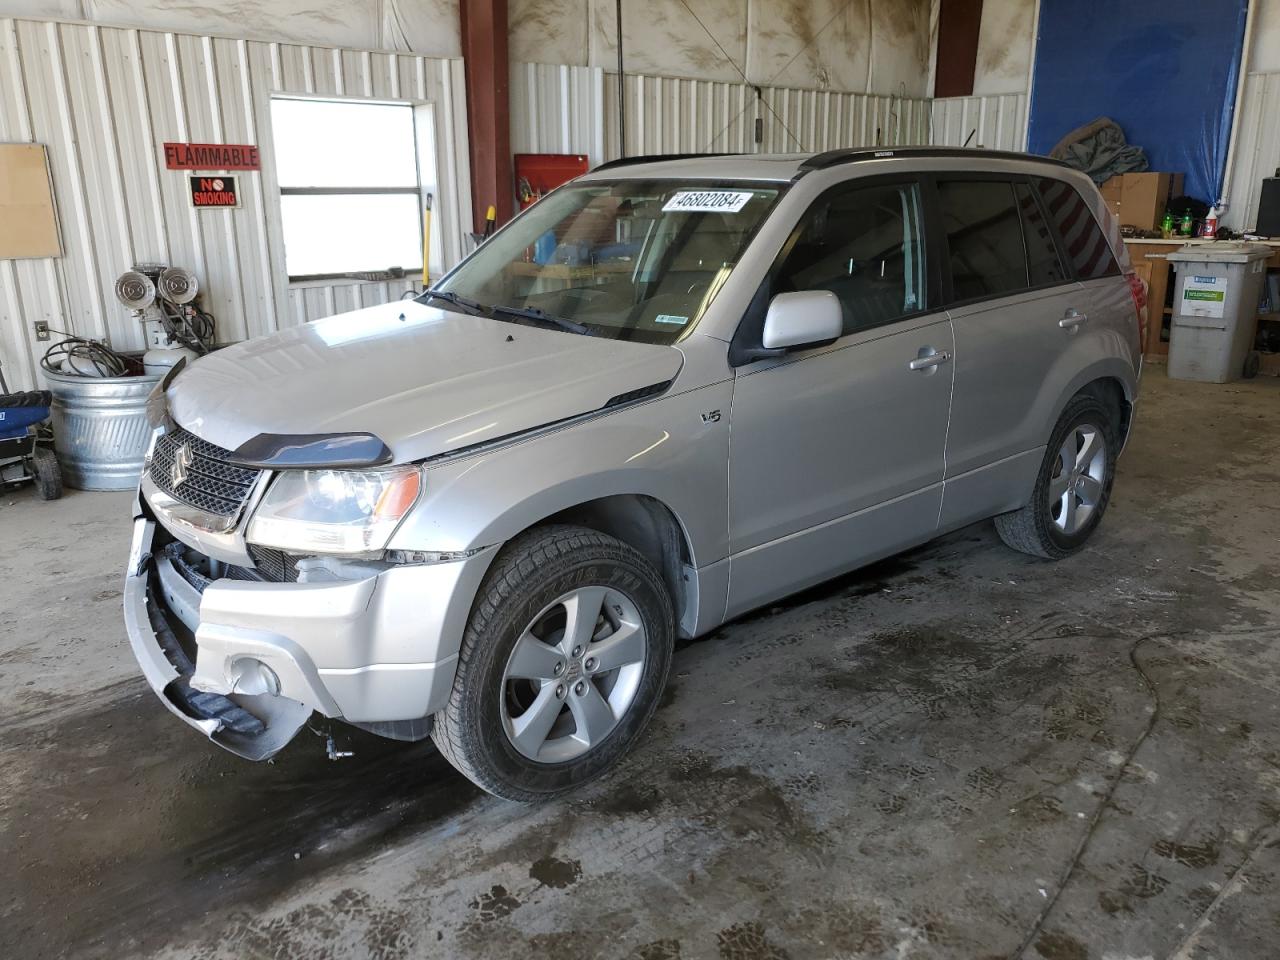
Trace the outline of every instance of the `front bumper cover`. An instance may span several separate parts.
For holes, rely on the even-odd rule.
[[[224,748],[249,759],[260,760],[274,755],[295,736],[313,712],[365,725],[424,718],[442,708],[451,690],[461,636],[474,594],[492,557],[493,549],[455,563],[404,566],[358,580],[311,583],[283,583],[216,580],[199,590],[180,574],[164,552],[154,550],[157,523],[140,508],[137,512],[124,589],[124,613],[131,646],[147,681],[168,709]],[[270,667],[271,684],[255,683],[259,663]]]

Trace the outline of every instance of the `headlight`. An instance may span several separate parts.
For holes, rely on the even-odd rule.
[[[309,470],[283,471],[275,478],[249,524],[247,538],[251,543],[295,553],[362,554],[383,550],[398,524],[417,501],[422,483],[422,471],[415,466],[377,470]]]

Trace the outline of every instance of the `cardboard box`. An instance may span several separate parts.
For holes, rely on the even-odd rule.
[[[1107,181],[1120,180],[1120,194],[1117,217],[1122,225],[1131,225],[1143,230],[1158,230],[1171,197],[1181,196],[1183,192],[1183,173],[1145,172],[1141,173],[1127,173]],[[1181,211],[1174,211],[1180,217]]]
[[[1099,186],[1100,193],[1110,206],[1113,201],[1118,204],[1121,198],[1123,175],[1117,175],[1110,178]]]

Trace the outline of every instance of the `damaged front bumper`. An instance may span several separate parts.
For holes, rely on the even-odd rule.
[[[124,614],[132,650],[150,686],[171,712],[224,748],[253,761],[269,758],[291,741],[314,712],[384,732],[403,722],[411,725],[416,738],[429,728],[426,719],[444,705],[451,689],[461,634],[473,595],[491,557],[483,554],[457,563],[399,567],[359,579],[306,583],[208,579],[192,573],[166,539],[158,537],[157,521],[138,506],[124,588]]]
[[[265,693],[251,694],[235,692],[225,695],[197,689],[191,685],[196,667],[177,633],[185,627],[175,608],[199,611],[200,594],[188,584],[164,583],[155,557],[151,553],[156,524],[142,517],[135,521],[124,590],[124,616],[132,650],[149,685],[170,711],[223,747],[247,759],[262,760],[274,755],[296,735],[314,710],[295,699]]]

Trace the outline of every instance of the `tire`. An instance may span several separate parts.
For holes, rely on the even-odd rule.
[[[674,609],[661,576],[636,549],[610,536],[578,526],[556,525],[532,529],[511,541],[494,562],[479,590],[463,638],[453,687],[446,707],[435,715],[432,736],[440,752],[465,776],[491,794],[513,801],[536,802],[572,790],[611,768],[638,738],[657,706],[668,675],[674,643]],[[598,615],[581,617],[589,643],[574,647],[575,609],[589,610],[596,596],[602,597]],[[623,640],[630,656],[642,649],[642,659],[605,672],[604,661],[621,658]],[[540,718],[554,715],[547,734],[540,734]],[[597,708],[606,703],[608,728]]]
[[[1061,559],[1081,549],[1100,523],[1110,499],[1119,447],[1119,410],[1092,393],[1080,393],[1070,401],[1052,432],[1029,502],[1019,510],[995,517],[995,526],[1004,543],[1015,550],[1046,559]],[[1086,461],[1082,485],[1074,485],[1070,474],[1062,480],[1068,449],[1077,449],[1077,463],[1089,433],[1096,434],[1103,444],[1100,458],[1095,454]],[[1071,514],[1063,521],[1063,511],[1069,509],[1082,512]],[[1060,489],[1066,490],[1061,498],[1053,494]],[[1074,498],[1070,508],[1067,504],[1068,493]],[[1082,510],[1086,505],[1090,508],[1085,515]]]
[[[1261,359],[1261,353],[1256,350],[1252,350],[1247,353],[1242,371],[1242,375],[1244,379],[1252,379],[1256,377],[1260,371]]]
[[[48,501],[59,499],[63,494],[63,482],[59,464],[53,452],[45,447],[35,446],[32,452],[32,464],[37,495],[43,500]]]

